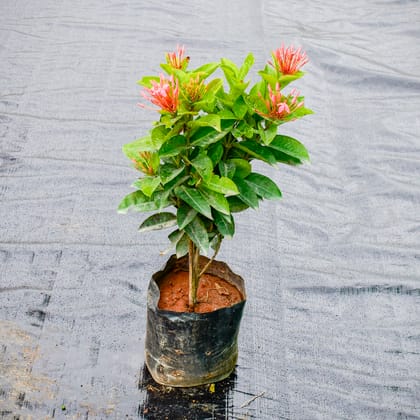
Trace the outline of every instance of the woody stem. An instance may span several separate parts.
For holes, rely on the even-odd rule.
[[[199,277],[199,250],[191,239],[189,242],[189,306],[192,311],[197,303],[197,293],[200,275]]]

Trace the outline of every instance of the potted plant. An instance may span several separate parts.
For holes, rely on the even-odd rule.
[[[271,165],[279,163],[297,165],[309,159],[308,152],[298,140],[278,133],[279,126],[312,113],[304,104],[304,99],[295,88],[285,94],[283,90],[287,85],[303,76],[301,68],[307,61],[306,54],[299,49],[283,46],[273,52],[271,61],[259,72],[260,80],[252,86],[245,79],[254,62],[253,54],[249,54],[240,67],[226,58],[189,70],[189,59],[183,47],[178,47],[176,52],[166,54],[166,62],[160,65],[166,75],[143,77],[138,83],[144,88],[142,96],[158,107],[159,117],[148,134],[124,146],[123,151],[142,175],[133,184],[135,191],[127,195],[119,206],[119,211],[125,213],[130,209],[143,212],[155,212],[141,223],[139,230],[143,232],[174,227],[168,238],[176,254],[170,258],[165,268],[153,276],[149,285],[146,342],[146,363],[154,379],[159,383],[174,386],[192,386],[224,379],[234,370],[237,354],[237,334],[246,296],[242,278],[236,275],[223,263],[214,261],[223,239],[233,237],[235,229],[234,213],[257,208],[262,199],[280,199],[281,191],[271,179],[252,168],[253,161],[258,160]],[[206,307],[210,294],[222,301],[215,306]],[[208,78],[218,70],[221,77]],[[205,257],[211,248],[214,252],[210,259]],[[183,278],[183,284],[174,281],[177,276]]]

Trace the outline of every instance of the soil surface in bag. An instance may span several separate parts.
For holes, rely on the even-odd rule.
[[[216,276],[208,274],[204,274],[200,280],[197,295],[198,301],[193,312],[200,313],[211,312],[224,307],[229,307],[243,300],[243,296],[235,286],[224,280]],[[188,302],[189,290],[188,272],[182,271],[168,273],[159,283],[160,293],[159,308],[162,309],[177,312],[192,312]]]

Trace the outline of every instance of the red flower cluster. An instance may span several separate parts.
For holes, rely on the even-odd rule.
[[[155,169],[153,165],[153,161],[154,155],[150,152],[144,151],[146,152],[139,152],[139,155],[137,159],[132,159],[136,169],[146,174],[147,175],[151,176],[155,175]]]

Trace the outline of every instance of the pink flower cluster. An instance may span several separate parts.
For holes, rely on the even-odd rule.
[[[298,102],[299,92],[294,88],[289,95],[283,95],[280,90],[280,86],[277,82],[275,90],[273,90],[270,85],[268,88],[269,92],[268,99],[264,99],[260,93],[259,95],[261,99],[263,99],[267,112],[263,112],[259,110],[256,110],[257,113],[264,117],[272,119],[280,120],[285,118],[291,114],[296,110],[304,105],[304,101]]]
[[[198,101],[202,98],[206,91],[206,86],[204,83],[204,81],[200,81],[200,77],[198,76],[194,78],[192,78],[185,84],[182,87],[188,99],[191,103]]]
[[[166,55],[166,59],[168,64],[172,67],[176,69],[182,69],[184,70],[187,66],[189,61],[189,57],[184,57],[185,52],[185,48],[184,46],[180,47],[178,44],[176,52],[168,53]]]
[[[292,75],[298,72],[302,66],[306,64],[309,61],[304,51],[303,53],[301,48],[296,49],[292,46],[285,48],[283,44],[281,47],[276,50],[272,52],[273,61],[268,63],[276,69],[276,70],[284,75]]]
[[[177,111],[179,104],[179,85],[178,80],[174,80],[174,78],[172,75],[169,79],[165,79],[164,75],[161,73],[159,83],[155,81],[151,81],[152,87],[150,88],[143,88],[146,89],[142,92],[142,96],[146,99],[159,107],[163,110],[173,113]],[[142,104],[137,104],[141,107],[146,107]]]

